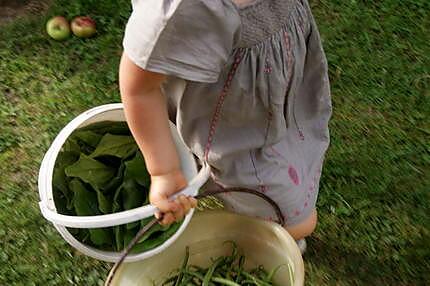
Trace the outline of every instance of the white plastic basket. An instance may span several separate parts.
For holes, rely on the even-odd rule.
[[[82,113],[65,126],[57,136],[48,150],[44,157],[39,171],[38,186],[40,198],[39,204],[42,214],[47,220],[51,221],[64,239],[72,246],[84,254],[100,260],[111,262],[116,262],[120,257],[120,252],[115,252],[103,251],[84,244],[73,237],[66,227],[81,228],[94,228],[107,227],[134,222],[153,215],[157,209],[154,206],[148,205],[129,210],[111,214],[92,216],[68,216],[57,213],[53,197],[52,181],[55,163],[58,155],[63,145],[71,134],[75,130],[93,123],[109,120],[110,121],[125,121],[122,104],[118,103],[99,106]],[[196,195],[200,187],[206,182],[209,177],[210,171],[208,166],[204,165],[198,174],[196,163],[192,154],[185,145],[179,135],[174,124],[171,123],[170,127],[172,132],[173,138],[177,148],[181,163],[182,170],[189,184],[181,193],[192,196]],[[165,249],[175,241],[181,234],[188,224],[195,210],[191,210],[185,218],[182,224],[175,234],[173,235],[161,245],[151,250],[141,253],[128,255],[125,260],[127,262],[142,260],[159,253]]]

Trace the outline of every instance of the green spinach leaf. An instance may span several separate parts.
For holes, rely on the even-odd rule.
[[[108,184],[105,186],[103,190],[104,192],[109,194],[115,192],[121,185],[123,181],[125,166],[124,162],[121,162],[121,164],[116,173],[116,176],[110,180]]]
[[[126,210],[133,209],[142,206],[144,202],[146,197],[146,193],[144,189],[137,184],[136,184],[134,180],[128,180],[123,182],[121,196],[122,194],[122,201],[123,209]],[[136,222],[128,223],[126,227],[127,229],[131,229],[140,225],[139,221]]]
[[[76,177],[89,184],[95,189],[102,189],[112,179],[115,174],[115,169],[107,166],[101,163],[96,160],[89,157],[82,153],[79,160],[72,165],[65,168],[65,174],[70,177]]]
[[[128,180],[123,183],[122,188],[123,188],[122,192],[123,210],[127,210],[142,206],[142,205],[145,200],[146,195],[144,190],[137,185],[134,180]]]
[[[126,122],[120,121],[103,121],[101,122],[97,122],[79,129],[80,130],[87,131],[85,130],[90,130],[96,133],[103,135],[107,133],[118,135],[131,135],[131,133]]]
[[[69,190],[68,183],[69,181],[65,174],[65,167],[72,164],[78,160],[79,156],[77,153],[68,151],[62,151],[58,156],[56,161],[54,170],[52,183],[54,188],[54,192],[57,191],[61,191],[65,199],[65,205],[68,210],[71,210],[73,207],[73,192]],[[53,200],[58,204],[58,200]]]
[[[125,168],[124,179],[127,180],[133,179],[134,180],[140,185],[146,187],[149,191],[150,185],[150,176],[146,168],[145,162],[142,153],[138,150],[136,153],[135,157],[131,160],[125,162]]]
[[[68,202],[68,199],[64,196],[63,192],[54,186],[53,187],[53,196],[55,204],[56,211],[61,214],[69,215],[70,213],[70,211],[67,206]],[[70,200],[71,200],[74,198],[72,197]]]
[[[94,148],[96,148],[100,141],[102,137],[103,136],[99,134],[89,130],[79,130],[78,128],[78,130],[74,132],[71,136],[71,138],[75,139],[77,141],[81,141],[85,144],[90,146]]]
[[[93,192],[86,189],[84,184],[78,179],[73,179],[69,184],[75,195],[74,198],[74,204],[76,212],[78,216],[89,216],[96,215],[100,214],[98,207],[97,193]],[[107,228],[96,228],[94,229],[89,229],[90,236],[91,242],[98,246],[112,243],[112,237],[111,230]]]
[[[109,155],[118,157],[123,158],[133,153],[138,148],[132,136],[113,135],[108,133],[103,136],[94,152],[91,155],[92,159],[100,156]]]
[[[132,248],[131,253],[138,253],[152,249],[162,244],[169,238],[178,230],[182,223],[183,222],[178,222],[170,225],[166,231],[159,233],[160,232],[155,233],[158,235],[153,235],[153,237],[151,237],[142,242],[137,244]]]
[[[111,245],[112,243],[112,237],[113,237],[111,228],[95,228],[93,229],[89,229],[91,242],[95,245],[97,246],[106,245]]]
[[[116,251],[119,251],[123,250],[123,244],[125,232],[124,227],[123,225],[116,225],[118,226],[114,226],[115,243],[115,247]]]
[[[96,190],[98,203],[99,209],[103,214],[108,214],[112,212],[112,199],[107,196],[105,196],[103,192],[97,189]]]
[[[97,193],[87,190],[84,184],[79,179],[75,178],[70,181],[69,186],[70,190],[72,190],[74,194],[74,206],[77,216],[90,216],[100,214],[98,208]]]
[[[72,152],[78,155],[78,157],[81,152],[79,144],[74,139],[70,138],[68,138],[68,140],[64,143],[62,147],[62,151],[68,152]]]
[[[132,228],[134,229],[129,229],[125,230],[124,234],[123,247],[124,248],[128,247],[127,246],[135,236],[139,230],[139,228]]]

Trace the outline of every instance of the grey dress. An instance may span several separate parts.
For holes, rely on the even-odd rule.
[[[306,219],[315,207],[324,155],[329,144],[328,122],[331,114],[331,104],[326,60],[317,28],[306,0],[256,0],[240,8],[230,0],[142,0],[133,2],[133,13],[128,22],[123,42],[125,51],[132,61],[144,69],[169,75],[163,90],[169,101],[180,134],[187,145],[198,158],[211,166],[212,182],[225,187],[243,187],[256,189],[271,197],[281,208],[285,216],[287,225],[293,225]],[[226,194],[221,196],[227,207],[233,211],[271,220],[276,218],[271,208],[258,198],[240,194]]]

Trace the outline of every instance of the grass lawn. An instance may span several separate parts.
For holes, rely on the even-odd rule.
[[[428,0],[397,0],[363,1],[316,0],[311,2],[321,31],[330,67],[334,111],[331,127],[332,144],[326,160],[318,204],[320,222],[315,233],[308,241],[308,250],[305,255],[306,285],[426,285],[430,280],[430,52],[429,46],[430,4]],[[44,15],[23,17],[0,27],[0,260],[0,285],[102,285],[111,265],[78,254],[62,240],[50,223],[43,219],[38,209],[37,172],[43,155],[59,130],[82,111],[101,104],[119,101],[117,74],[123,29],[130,11],[129,1],[57,0]],[[74,15],[89,14],[97,20],[99,33],[96,38],[87,40],[73,38],[61,43],[50,40],[44,32],[45,19],[55,14]]]

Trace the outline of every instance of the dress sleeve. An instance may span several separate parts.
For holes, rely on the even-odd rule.
[[[124,52],[137,65],[146,70],[174,76],[187,80],[201,82],[216,82],[221,71],[239,38],[240,19],[231,1],[223,0],[135,0],[133,4],[133,12],[127,24],[123,41]]]

